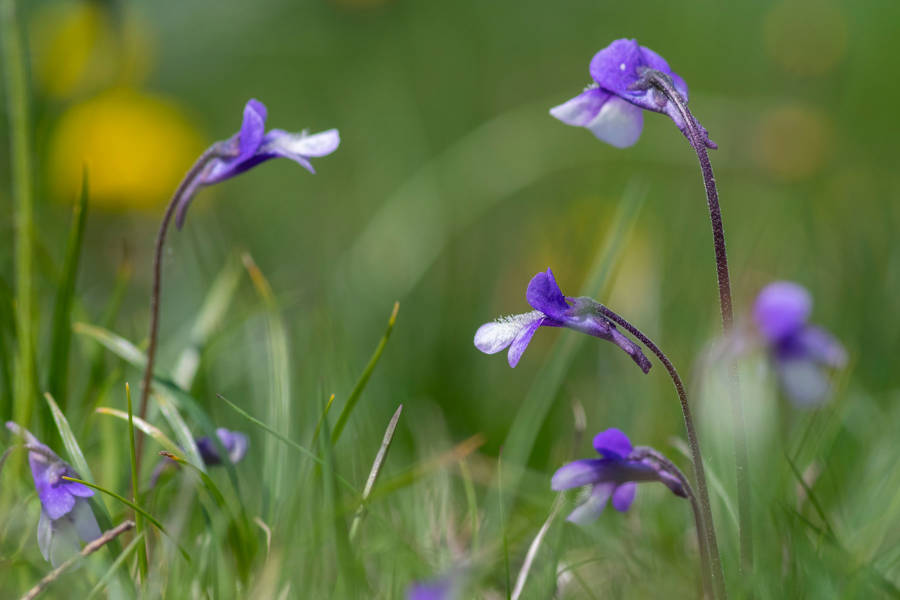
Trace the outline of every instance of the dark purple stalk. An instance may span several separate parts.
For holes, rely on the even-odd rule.
[[[161,288],[162,255],[166,237],[172,217],[185,192],[192,183],[202,172],[211,159],[224,155],[219,144],[215,144],[204,152],[193,165],[182,180],[173,195],[166,209],[156,238],[153,265],[153,278],[150,305],[149,339],[146,354],[146,364],[143,376],[138,415],[142,420],[146,419],[147,405],[152,382],[153,372],[158,339],[159,315],[159,307]],[[136,444],[136,466],[139,473],[141,461],[144,436],[142,431],[138,429]]]
[[[726,336],[733,330],[733,308],[723,223],[715,180],[707,150],[709,142],[708,137],[688,108],[687,103],[676,89],[668,75],[652,69],[644,69],[637,87],[652,87],[661,93],[677,107],[685,124],[683,132],[697,155],[701,169],[706,193],[713,236],[721,314],[723,329]],[[738,501],[741,564],[744,570],[752,569],[752,556],[753,552],[751,502],[749,475],[749,463],[742,402],[736,365],[730,364],[729,368],[730,392],[732,403],[734,447]]]
[[[688,479],[680,469],[666,457],[651,447],[640,446],[635,448],[629,455],[629,459],[641,460],[650,459],[654,461],[664,470],[679,480],[691,504],[699,546],[704,567],[701,571],[705,595],[710,598],[717,598],[716,590],[713,586],[712,572],[710,568],[709,558],[706,535],[708,531],[705,524],[703,509]],[[724,589],[722,589],[722,597],[724,597]]]
[[[672,363],[659,347],[642,332],[622,317],[602,304],[596,303],[595,308],[599,314],[622,327],[638,340],[659,359],[667,371],[675,387],[681,406],[691,453],[691,458],[699,496],[699,506],[702,516],[698,524],[705,542],[700,544],[701,558],[707,566],[713,591],[713,598],[726,598],[723,573],[718,548],[701,451],[685,387],[677,371]]]

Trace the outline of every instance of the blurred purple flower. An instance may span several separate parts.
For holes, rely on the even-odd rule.
[[[5,424],[9,430],[25,439],[29,463],[35,487],[41,503],[41,512],[37,533],[39,548],[44,558],[56,567],[80,549],[79,538],[87,543],[102,535],[97,522],[86,498],[95,495],[92,490],[80,483],[64,480],[63,476],[79,478],[77,473],[29,431],[10,421]]]
[[[622,334],[612,322],[596,312],[597,303],[588,297],[572,298],[563,295],[549,268],[545,273],[539,273],[533,277],[528,286],[526,294],[527,301],[535,310],[529,313],[507,316],[481,326],[476,332],[474,339],[475,346],[484,353],[493,354],[509,347],[508,360],[510,367],[516,366],[537,329],[543,326],[552,327],[564,327],[612,342],[628,354],[646,374],[652,365],[637,345]]]
[[[325,156],[335,151],[340,143],[339,132],[334,129],[310,135],[306,132],[292,133],[277,129],[265,131],[267,112],[265,105],[255,99],[250,99],[245,106],[242,125],[240,131],[227,140],[215,143],[208,151],[214,156],[185,187],[177,205],[176,224],[180,229],[183,224],[187,210],[193,197],[199,188],[221,182],[242,173],[271,158],[282,157],[291,159],[311,172],[315,172],[308,158]]]
[[[216,435],[224,448],[228,454],[228,458],[232,464],[238,463],[245,455],[249,444],[247,436],[242,433],[228,430],[224,428],[216,428]],[[206,465],[211,466],[221,464],[222,461],[215,443],[208,437],[201,437],[196,440],[196,444],[200,455]]]
[[[794,282],[778,281],[770,284],[762,290],[755,301],[753,317],[757,328],[765,343],[783,389],[794,403],[801,406],[811,406],[823,402],[830,390],[827,369],[843,367],[847,360],[846,352],[841,344],[825,330],[807,323],[812,307],[812,298],[806,289]]]
[[[646,457],[633,457],[634,448],[626,435],[618,429],[612,428],[595,435],[593,442],[594,447],[603,458],[578,460],[561,467],[554,475],[551,482],[552,490],[560,491],[587,485],[592,485],[590,496],[568,516],[567,520],[582,526],[598,518],[610,499],[615,509],[624,512],[630,507],[634,499],[638,482],[658,481],[666,485],[678,496],[687,497],[686,491],[677,477],[663,468],[658,462]]]
[[[452,600],[458,597],[456,584],[453,577],[445,577],[424,582],[415,582],[410,585],[407,591],[407,600]]]
[[[581,94],[562,104],[551,109],[550,114],[568,125],[585,127],[601,140],[621,149],[637,143],[643,127],[643,109],[668,115],[682,131],[686,131],[684,119],[677,107],[655,88],[644,84],[642,79],[645,69],[656,70],[671,80],[672,86],[687,103],[688,91],[685,81],[671,69],[665,59],[650,49],[639,45],[636,40],[618,39],[597,53],[591,61],[589,69],[593,82]],[[717,146],[707,138],[707,145],[713,149]]]

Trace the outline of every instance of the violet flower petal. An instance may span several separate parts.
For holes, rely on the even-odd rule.
[[[753,318],[759,330],[769,343],[774,343],[800,330],[806,323],[812,309],[812,299],[808,291],[796,283],[785,281],[777,281],[766,286],[758,295],[754,305]]]
[[[567,317],[570,307],[554,278],[552,270],[548,268],[546,272],[537,273],[530,281],[526,291],[526,298],[529,304],[535,309],[542,312],[548,316],[564,322]]]
[[[597,519],[603,511],[609,499],[615,488],[615,485],[610,483],[603,483],[593,486],[590,494],[585,502],[580,505],[568,515],[567,521],[583,526]]]
[[[822,367],[811,360],[802,358],[798,359],[776,360],[776,370],[779,381],[785,393],[796,406],[803,407],[811,407],[819,405],[827,398],[831,387],[827,376]]]
[[[542,319],[533,321],[525,327],[521,329],[519,333],[510,345],[508,355],[508,364],[514,369],[531,340],[534,334],[546,319]]]
[[[246,104],[244,109],[242,126],[238,135],[239,151],[238,160],[246,160],[258,151],[265,135],[265,124],[267,116],[267,109],[262,103],[255,99],[251,99]]]
[[[847,361],[847,354],[842,344],[833,336],[822,328],[814,326],[807,326],[796,335],[798,345],[802,347],[805,355],[823,365],[833,368],[839,368],[845,366]]]
[[[636,494],[637,484],[633,482],[630,482],[617,486],[612,496],[612,504],[615,509],[621,512],[624,512],[628,510],[633,502]]]
[[[101,536],[101,531],[98,523],[88,501],[84,500],[77,500],[76,504],[69,517],[74,525],[80,539],[85,542],[89,542]]]
[[[555,491],[560,491],[582,486],[596,483],[602,480],[603,470],[604,465],[608,462],[606,459],[580,459],[569,463],[559,468],[554,474],[551,480],[551,488]]]
[[[593,445],[596,451],[606,458],[613,458],[624,459],[632,452],[633,447],[629,439],[625,433],[616,428],[611,428],[597,434],[593,439]]]
[[[529,327],[535,322],[539,322],[546,317],[539,310],[527,313],[502,317],[495,321],[484,324],[476,331],[474,338],[474,345],[481,351],[487,354],[494,354],[508,347],[519,335],[521,331]]]
[[[643,127],[643,115],[641,109],[598,88],[591,88],[566,102],[550,109],[550,114],[568,125],[586,127],[599,139],[615,147],[624,148],[634,145],[639,138]]]

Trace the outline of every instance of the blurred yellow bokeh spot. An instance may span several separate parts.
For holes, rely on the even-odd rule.
[[[810,76],[824,74],[830,70],[838,63],[845,53],[847,45],[847,27],[845,18],[841,12],[827,0],[788,0],[774,6],[767,15],[764,27],[765,46],[772,60],[787,72],[798,75]]]
[[[83,167],[87,166],[90,182],[90,201],[92,206],[115,210],[150,209],[165,204],[187,170],[203,149],[202,138],[183,113],[173,102],[135,90],[122,88],[108,91],[72,107],[63,114],[52,134],[49,146],[49,176],[53,192],[59,198],[74,198],[80,185]]]
[[[42,5],[32,16],[30,32],[34,78],[38,90],[52,98],[68,98],[128,82],[133,85],[144,79],[152,62],[152,39],[140,21],[127,13],[121,13],[115,21],[108,10],[96,2],[70,1],[56,1]]]
[[[767,111],[761,116],[754,141],[754,156],[758,164],[771,174],[785,180],[801,180],[816,174],[825,164],[833,148],[833,131],[829,120],[824,112],[814,107],[800,104],[791,104],[773,108]]]

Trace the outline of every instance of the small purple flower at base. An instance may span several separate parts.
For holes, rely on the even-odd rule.
[[[255,99],[250,99],[245,106],[242,125],[240,131],[227,140],[214,144],[211,149],[216,155],[186,187],[177,204],[176,225],[181,228],[185,219],[187,210],[193,197],[200,188],[218,183],[242,173],[267,160],[278,157],[291,159],[313,173],[316,173],[309,159],[328,155],[336,150],[340,142],[339,133],[334,129],[311,135],[306,132],[292,133],[277,129],[265,131],[267,112],[265,105]]]
[[[528,313],[503,317],[493,322],[482,325],[476,332],[474,339],[475,346],[484,353],[493,354],[509,347],[508,360],[510,366],[515,367],[536,331],[543,326],[568,328],[612,342],[628,354],[646,374],[652,365],[636,344],[622,334],[612,322],[596,312],[596,304],[591,298],[572,298],[563,295],[555,280],[552,272],[549,268],[545,273],[539,273],[533,277],[528,286],[526,294],[527,301],[535,310]]]
[[[687,103],[688,89],[683,79],[673,71],[662,57],[648,48],[639,45],[636,40],[618,39],[597,53],[591,61],[589,69],[593,82],[581,94],[550,110],[551,115],[568,125],[586,127],[599,139],[616,147],[623,148],[635,145],[643,129],[643,109],[668,115],[682,131],[686,130],[684,119],[679,109],[658,90],[650,86],[640,85],[644,70],[651,69],[658,71],[671,80],[672,86]],[[717,146],[707,138],[707,145],[713,149]]]
[[[425,582],[415,582],[411,584],[407,590],[406,600],[454,600],[459,597],[457,591],[457,586],[453,577],[445,577]]]
[[[762,290],[755,301],[753,315],[755,324],[765,344],[781,385],[787,396],[798,406],[814,406],[822,403],[830,392],[828,369],[844,367],[847,360],[846,352],[841,344],[825,330],[808,324],[808,319],[812,309],[812,298],[806,289],[794,282],[781,281],[771,283]]]
[[[31,433],[14,422],[6,422],[7,429],[23,437],[29,450],[28,459],[35,487],[41,503],[41,512],[37,533],[39,548],[44,558],[56,567],[81,549],[79,541],[89,542],[101,536],[101,531],[87,499],[95,494],[92,490],[82,484],[61,479],[65,476],[79,478],[76,472]]]
[[[686,497],[686,491],[677,477],[662,468],[659,463],[647,458],[636,458],[632,455],[634,448],[626,435],[618,429],[612,428],[595,435],[593,446],[603,458],[578,460],[561,467],[553,476],[551,486],[553,490],[560,491],[587,485],[592,486],[588,499],[570,514],[567,520],[582,526],[597,519],[611,498],[614,509],[623,512],[629,509],[634,499],[638,482],[658,481],[666,485],[677,496]]]
[[[242,433],[228,430],[224,428],[216,428],[216,434],[222,446],[226,450],[229,460],[233,464],[237,463],[245,456],[249,443],[247,436]],[[221,464],[222,460],[215,443],[208,437],[200,437],[196,442],[199,453],[204,462],[208,466],[212,466]]]

